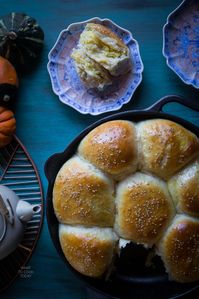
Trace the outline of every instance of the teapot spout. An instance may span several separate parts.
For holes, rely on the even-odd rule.
[[[34,213],[37,213],[41,210],[40,206],[36,205],[32,205],[25,201],[21,200],[17,203],[16,213],[19,219],[23,222],[27,222],[31,220],[32,218]]]

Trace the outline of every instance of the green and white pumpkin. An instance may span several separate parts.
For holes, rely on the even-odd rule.
[[[13,12],[1,18],[0,19],[0,55],[9,60],[14,66],[18,70],[26,70],[30,69],[34,65],[40,54],[43,45],[44,35],[43,31],[35,19],[29,16],[24,13],[19,13]]]

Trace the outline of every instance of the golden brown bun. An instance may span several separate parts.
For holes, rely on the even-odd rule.
[[[183,127],[178,124],[168,120],[160,119],[150,120],[144,121],[138,124],[138,133],[140,145],[140,168],[144,171],[153,173],[160,177],[164,179],[168,179],[179,170],[195,157],[199,152],[199,141],[197,137],[192,133]]]
[[[104,90],[106,87],[112,84],[112,79],[109,73],[99,64],[89,57],[86,53],[86,51],[81,48],[76,48],[78,49],[74,49],[71,55],[71,57],[75,60],[75,64],[77,72],[84,83],[90,88],[96,88],[100,91]]]
[[[83,274],[92,277],[99,277],[103,275],[106,270],[110,267],[115,251],[116,243],[118,238],[114,232],[109,228],[86,228],[78,226],[75,227],[67,225],[59,225],[59,233],[60,243],[65,256],[70,264],[78,271]]]
[[[112,181],[104,175],[101,171],[97,170],[94,166],[76,156],[66,162],[59,171],[56,178],[53,190],[53,203],[55,212],[59,222],[71,224],[82,224],[88,226],[113,226],[114,222],[114,197],[113,199],[114,187]]]
[[[118,36],[112,31],[107,27],[104,26],[104,25],[92,23],[88,23],[86,27],[87,29],[88,30],[95,31],[99,33],[104,36],[111,37],[109,38],[115,39],[120,47],[126,49],[126,52],[128,48],[127,47],[119,37],[120,36]]]
[[[118,184],[116,199],[117,214],[116,219],[116,223],[115,227],[120,237],[148,246],[152,246],[161,237],[175,213],[174,207],[168,191],[166,183],[157,178],[141,173],[136,173]]]
[[[160,255],[163,260],[170,279],[179,282],[183,283],[188,282],[193,282],[199,280],[199,219],[183,215],[179,215],[174,218],[172,225],[168,229],[166,233],[160,241],[159,243],[158,250]]]
[[[117,35],[108,28],[100,24],[88,23],[81,34],[79,40],[77,47],[73,49],[71,53],[71,57],[73,58],[77,73],[79,74],[80,79],[84,82],[87,87],[92,88],[96,88],[100,91],[103,91],[105,88],[113,83],[113,77],[115,77],[126,74],[132,67],[129,49]]]
[[[198,160],[193,163],[187,167],[185,168],[179,173],[170,179],[168,183],[169,189],[169,190],[176,205],[178,211],[182,213],[182,212],[186,213],[190,215],[199,217],[199,162]]]
[[[105,69],[113,76],[117,76],[122,75],[126,73],[130,70],[131,66],[130,57],[128,48],[118,36],[108,28],[100,24],[88,23],[83,31],[80,36],[79,45],[79,49],[85,50],[87,55],[92,59],[99,64]]]
[[[84,158],[92,163],[97,167],[111,176],[116,179],[120,179],[125,176],[135,171],[137,166],[137,142],[135,134],[135,129],[133,123],[127,121],[119,120],[114,121],[110,121],[99,126],[93,130],[84,138],[80,144],[78,151]]]

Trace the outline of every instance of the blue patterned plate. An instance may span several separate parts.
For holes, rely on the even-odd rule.
[[[54,93],[58,95],[60,100],[64,103],[72,107],[81,113],[96,115],[106,112],[120,109],[122,105],[129,102],[134,92],[142,80],[143,65],[140,57],[138,43],[133,38],[130,32],[120,27],[108,19],[93,18],[86,21],[72,24],[66,29],[61,32],[54,46],[48,55],[49,61],[47,67],[51,80],[52,86]],[[132,71],[125,75],[118,77],[112,85],[104,92],[99,92],[93,89],[88,89],[80,80],[75,68],[73,60],[70,56],[72,50],[77,44],[81,33],[88,22],[100,23],[109,28],[117,34],[129,48],[133,64]]]
[[[167,22],[163,30],[163,38],[164,42],[163,47],[163,54],[167,60],[167,65],[187,84],[193,85],[194,87],[199,88],[199,0],[186,0],[181,3],[182,4],[168,16]]]

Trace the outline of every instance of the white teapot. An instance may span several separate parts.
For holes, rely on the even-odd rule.
[[[25,201],[19,199],[16,193],[6,186],[0,185],[0,260],[4,258],[9,255],[13,251],[14,251],[21,241],[23,237],[25,223],[32,219],[34,213],[38,213],[41,209],[40,205],[32,205]]]

